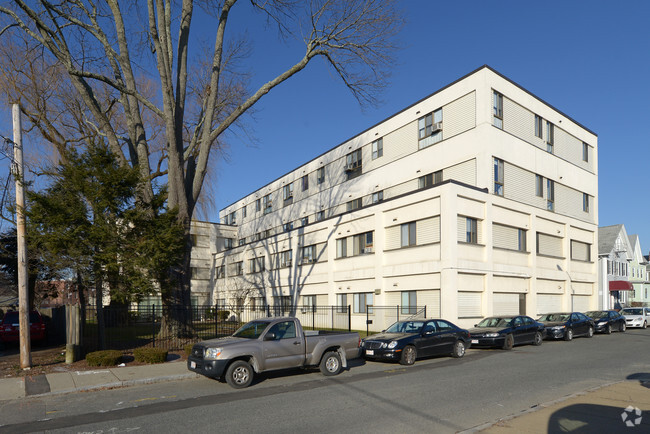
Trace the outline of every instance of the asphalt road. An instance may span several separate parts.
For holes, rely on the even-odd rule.
[[[247,390],[235,390],[224,384],[205,378],[112,390],[17,400],[4,403],[0,408],[0,432],[32,432],[36,431],[104,433],[141,432],[206,432],[210,431],[279,433],[312,431],[359,432],[457,432],[524,411],[539,404],[624,379],[635,374],[650,372],[650,330],[629,329],[626,333],[579,338],[571,342],[545,342],[541,347],[521,346],[509,352],[500,350],[471,350],[460,360],[444,357],[417,361],[412,367],[381,363],[357,363],[339,376],[325,378],[319,372],[288,371],[263,375]]]

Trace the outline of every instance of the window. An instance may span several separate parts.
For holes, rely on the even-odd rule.
[[[554,211],[554,181],[547,179],[547,210],[552,211]]]
[[[441,183],[443,179],[442,174],[442,170],[433,173],[422,176],[418,178],[418,185],[419,189],[427,188],[428,187]]]
[[[261,209],[261,199],[257,199],[255,203],[256,205],[255,204],[256,210],[256,212],[259,212]]]
[[[306,246],[301,249],[301,260],[302,264],[306,264],[315,263],[317,260],[316,249],[316,245],[309,245],[311,246]]]
[[[372,145],[372,160],[374,160],[383,156],[383,138],[380,138],[380,139],[373,141],[371,147]]]
[[[239,239],[238,243],[239,245],[240,246],[244,245],[246,242],[246,238],[243,238]]]
[[[339,313],[347,313],[348,309],[347,294],[337,294],[337,303],[336,312]]]
[[[325,180],[325,171],[324,167],[321,167],[317,169],[317,184],[322,184]]]
[[[503,95],[493,90],[493,125],[498,128],[503,129]]]
[[[536,253],[540,255],[562,258],[563,256],[562,242],[562,238],[538,232],[536,234],[537,247],[536,245]]]
[[[235,262],[233,265],[233,272],[235,276],[243,275],[243,261],[239,261],[241,262]]]
[[[199,239],[197,235],[195,234],[191,234],[191,242],[193,247],[199,246],[198,245],[198,239]]]
[[[272,196],[273,195],[269,194],[262,198],[263,212],[265,214],[269,214],[272,210]]]
[[[253,310],[263,311],[266,310],[266,299],[263,297],[256,297],[251,299],[251,306]]]
[[[494,194],[501,196],[505,195],[504,194],[504,164],[503,160],[494,157]]]
[[[309,224],[309,218],[308,216],[306,217],[301,218],[301,226],[305,226]]]
[[[233,248],[233,242],[234,240],[230,238],[225,238],[224,241],[224,246],[225,250],[229,250]]]
[[[468,217],[466,219],[466,235],[465,242],[474,244],[478,244],[478,224],[477,219]]]
[[[246,218],[247,216],[247,207],[245,204],[242,208],[242,218]]]
[[[292,250],[286,250],[288,251],[284,251],[279,254],[279,260],[278,267],[280,268],[287,267],[291,267],[292,261]]]
[[[268,229],[263,232],[263,236],[264,238],[268,238],[272,236],[272,232],[271,229]]]
[[[272,333],[276,336],[274,340],[293,339],[297,338],[296,337],[296,326],[294,321],[285,321],[283,322],[277,323],[269,329],[268,333]]]
[[[535,136],[541,139],[542,139],[543,131],[543,120],[540,116],[536,115],[535,116]]]
[[[323,211],[318,211],[316,215],[316,221],[321,221],[325,219],[325,212]]]
[[[256,257],[258,258],[253,258],[249,260],[249,267],[250,273],[254,273],[263,272],[265,269],[264,257]]]
[[[589,160],[589,146],[587,143],[583,142],[582,145],[582,158],[584,162],[588,162]]]
[[[442,109],[438,109],[418,119],[418,128],[419,150],[427,147],[442,140]]]
[[[526,230],[510,226],[494,223],[492,232],[493,236],[493,247],[498,248],[526,252]]]
[[[416,245],[416,222],[406,223],[401,225],[401,247],[408,247]]]
[[[346,160],[345,171],[347,175],[348,180],[352,179],[358,176],[362,173],[362,149],[357,150],[352,152],[346,156]]]
[[[401,291],[401,314],[415,314],[417,310],[417,291]]]
[[[336,257],[339,258],[343,258],[347,257],[347,238],[336,239],[337,247],[337,253]]]
[[[374,248],[373,239],[374,231],[364,233],[353,236],[353,255],[358,255],[363,254],[372,253]]]
[[[583,211],[589,213],[590,211],[590,203],[589,196],[587,193],[583,193]]]
[[[259,234],[259,232],[254,235],[254,240],[256,241],[260,241],[262,237],[260,232]]]
[[[376,203],[383,201],[383,190],[372,194],[372,202],[373,204]]]
[[[219,279],[225,278],[225,265],[221,265],[216,268],[216,278]]]
[[[353,296],[353,313],[366,313],[373,314],[373,293],[355,293]]]
[[[308,312],[316,312],[316,295],[305,295],[307,296],[303,296],[303,313]]]
[[[527,250],[526,234],[526,230],[522,229],[518,229],[518,250],[524,252]]]
[[[236,223],[236,211],[234,211],[232,212],[226,216],[226,219],[225,224],[230,225],[235,225]]]
[[[543,177],[539,175],[535,175],[535,176],[536,196],[541,197],[543,197]]]
[[[347,211],[352,211],[358,209],[362,207],[362,198],[358,198],[348,202],[346,207]]]
[[[302,188],[302,191],[307,191],[309,188],[309,180],[308,175],[304,175],[302,178],[301,184]]]
[[[591,245],[587,243],[571,240],[571,259],[574,260],[590,262],[591,260]]]
[[[553,153],[554,139],[554,126],[551,122],[547,121],[546,123],[547,131],[546,139],[547,147],[547,152],[552,153]]]
[[[293,222],[289,222],[284,224],[283,225],[283,230],[286,232],[291,231],[293,228]]]
[[[293,183],[289,183],[283,187],[283,198],[285,205],[291,203],[293,200]]]

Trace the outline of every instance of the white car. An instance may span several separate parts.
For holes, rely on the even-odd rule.
[[[639,327],[645,329],[650,322],[650,308],[646,307],[629,307],[621,310],[620,313],[625,316],[626,324],[627,327]]]

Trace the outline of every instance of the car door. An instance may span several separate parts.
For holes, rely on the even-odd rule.
[[[519,316],[513,319],[511,325],[513,335],[514,343],[519,344],[528,341],[527,335],[527,331],[524,322],[523,317]]]
[[[304,364],[305,350],[303,336],[299,335],[297,326],[294,320],[288,320],[276,323],[266,332],[263,338],[263,353],[265,361],[265,369],[269,370],[295,367],[299,367]]]
[[[437,327],[435,321],[429,321],[424,324],[420,336],[415,339],[415,344],[419,355],[424,356],[429,356],[435,354],[439,345],[439,336]]]
[[[572,313],[570,316],[571,328],[572,326],[574,335],[578,335],[585,334],[586,332],[584,320],[583,322],[576,313]]]
[[[437,325],[438,327],[439,343],[436,354],[447,354],[452,352],[453,346],[457,339],[456,328],[446,321],[442,320],[436,320]]]

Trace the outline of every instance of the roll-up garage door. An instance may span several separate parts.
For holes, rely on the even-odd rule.
[[[458,291],[458,318],[477,318],[482,317],[482,292],[466,292]]]
[[[537,294],[537,314],[541,315],[542,314],[557,312],[562,312],[562,294]]]
[[[583,295],[573,295],[573,310],[579,312],[585,312],[591,310],[590,305],[591,296]]]
[[[519,301],[520,297],[518,293],[493,293],[493,315],[515,315],[519,314]]]

